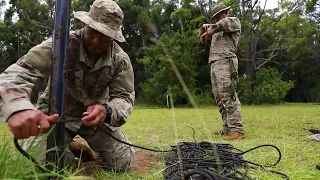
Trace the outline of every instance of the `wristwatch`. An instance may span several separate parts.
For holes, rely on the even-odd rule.
[[[111,124],[112,109],[108,104],[102,104],[102,106],[104,106],[106,110],[106,117],[105,122],[109,124]]]

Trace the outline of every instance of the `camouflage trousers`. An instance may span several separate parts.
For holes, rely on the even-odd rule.
[[[66,123],[65,139],[66,159],[66,165],[70,165],[74,160],[74,156],[68,147],[73,138],[78,135],[85,139],[88,144],[92,150],[98,153],[101,160],[101,165],[104,169],[114,171],[124,171],[129,168],[133,161],[134,153],[134,149],[129,146],[117,141],[97,128],[90,128],[82,125],[80,121],[78,122],[72,122]],[[33,156],[37,158],[40,162],[46,162],[46,154],[47,148],[46,139],[47,135],[41,135],[36,137],[30,137],[23,146],[23,149],[30,151]],[[115,137],[123,141],[130,143],[128,139],[122,130],[118,128],[113,127],[111,128],[105,125],[99,126]]]
[[[244,129],[242,125],[242,117],[241,104],[238,98],[234,84],[236,82],[230,78],[233,76],[237,77],[238,62],[238,58],[229,58],[231,59],[226,59],[214,61],[211,62],[211,73],[210,71],[211,76],[212,90],[219,108],[219,111],[222,117],[223,123],[223,128],[224,132],[235,131],[240,132],[244,132]]]

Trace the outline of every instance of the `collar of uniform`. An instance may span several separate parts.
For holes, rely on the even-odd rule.
[[[106,66],[111,66],[112,57],[112,53],[114,49],[114,48],[113,44],[108,50],[108,51],[101,56],[96,63],[96,64],[93,65],[92,62],[88,56],[87,58],[87,54],[84,48],[83,43],[83,36],[81,36],[80,51],[80,57],[79,61],[84,63],[85,64],[90,67],[89,73],[90,72],[95,71],[100,69]]]

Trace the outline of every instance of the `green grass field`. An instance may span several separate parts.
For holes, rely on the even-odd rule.
[[[229,142],[234,146],[242,150],[246,150],[259,145],[266,144],[272,144],[280,148],[282,155],[282,160],[273,170],[279,171],[288,175],[290,179],[299,180],[305,179],[312,180],[320,179],[320,171],[315,168],[315,164],[320,164],[320,143],[311,140],[306,137],[311,134],[306,129],[320,129],[320,105],[312,104],[285,104],[287,105],[265,106],[243,106],[244,125],[246,130],[246,139],[236,142]],[[196,141],[207,141],[221,143],[230,143],[222,140],[220,136],[213,134],[222,127],[222,122],[217,107],[213,106],[210,107],[201,107],[199,110],[190,108],[160,109],[141,108],[136,107],[126,124],[122,128],[129,138],[135,144],[157,149],[169,149],[170,146],[182,141],[194,141],[192,127],[196,130],[195,137]],[[150,156],[160,159],[152,164],[151,170],[146,173],[142,173],[136,170],[130,170],[127,172],[120,174],[107,173],[102,171],[95,172],[92,176],[96,179],[113,179],[117,180],[132,179],[163,179],[163,175],[162,170],[166,167],[164,165],[166,154],[162,153],[150,153]],[[21,163],[8,164],[8,162],[20,161],[24,158],[13,149],[11,140],[11,144],[7,144],[5,148],[2,146],[0,154],[0,178],[14,178],[21,177],[21,172],[27,170],[20,168],[13,168],[16,166],[21,166]],[[275,161],[276,157],[275,153],[270,149],[258,150],[244,156],[247,160],[259,163],[265,163]],[[280,176],[260,170],[251,170],[250,176],[255,179],[281,179]],[[9,139],[8,131],[4,123],[1,127],[0,135],[3,135],[3,142]],[[13,155],[9,156],[3,155],[7,151]],[[30,167],[30,172],[34,171],[34,167]]]

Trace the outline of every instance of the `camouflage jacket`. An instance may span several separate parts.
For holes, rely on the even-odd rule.
[[[237,47],[241,32],[241,24],[238,18],[234,17],[227,17],[220,20],[216,23],[219,27],[220,31],[212,35],[211,44],[210,48],[209,63],[216,60],[219,60],[230,57],[236,57],[236,53]]]
[[[68,68],[66,94],[65,115],[73,117],[82,117],[82,113],[86,111],[87,107],[94,104],[98,104],[107,103],[112,107],[113,111],[111,126],[118,127],[125,123],[132,110],[135,96],[134,89],[134,77],[132,65],[129,57],[115,41],[110,50],[100,57],[95,64],[91,64],[91,60],[87,56],[81,41],[81,36],[82,30],[70,33],[68,52]],[[6,69],[0,76],[0,116],[3,120],[7,120],[9,116],[18,111],[38,108],[48,115],[49,111],[49,91],[52,57],[52,39],[50,38],[38,45],[30,49],[27,54],[20,58],[17,62]],[[48,85],[44,92],[39,98],[36,107],[29,101],[33,86],[48,76],[49,79]]]

